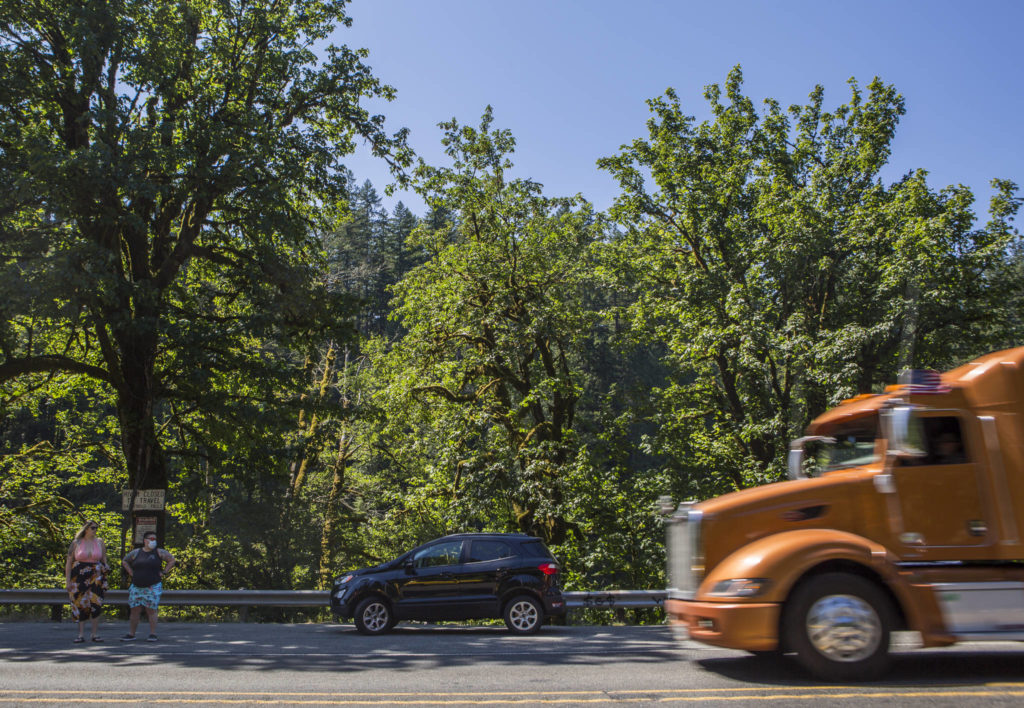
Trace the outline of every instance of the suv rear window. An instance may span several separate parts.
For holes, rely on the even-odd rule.
[[[521,544],[524,554],[531,557],[544,558],[555,560],[554,556],[544,544],[541,540],[528,540]]]

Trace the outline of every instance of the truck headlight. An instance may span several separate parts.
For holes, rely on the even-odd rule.
[[[764,593],[768,588],[770,584],[769,580],[765,578],[742,578],[738,579],[730,579],[721,581],[715,584],[708,595],[719,597],[753,597]]]

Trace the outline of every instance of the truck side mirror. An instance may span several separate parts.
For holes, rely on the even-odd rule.
[[[803,449],[802,448],[790,448],[788,455],[788,478],[791,480],[797,479],[802,475],[803,455]]]
[[[882,417],[883,431],[887,441],[889,454],[901,457],[920,457],[924,452],[917,448],[911,439],[911,429],[913,408],[909,406],[895,406],[887,411]]]
[[[835,444],[836,439],[829,436],[819,436],[807,436],[796,439],[790,443],[790,448],[787,460],[788,464],[788,475],[789,479],[796,479],[808,477],[803,471],[804,451],[804,445],[810,442],[819,442],[827,444]]]

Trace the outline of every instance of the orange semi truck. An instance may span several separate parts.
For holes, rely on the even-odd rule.
[[[692,639],[718,646],[758,652],[793,652],[800,664],[818,677],[833,680],[864,679],[879,675],[889,663],[890,632],[900,630],[919,631],[923,647],[945,646],[963,640],[1024,640],[1024,347],[990,354],[946,373],[910,371],[882,394],[857,396],[813,420],[805,436],[790,444],[789,480],[735,492],[705,502],[683,502],[669,519],[667,612],[671,621],[685,625]]]

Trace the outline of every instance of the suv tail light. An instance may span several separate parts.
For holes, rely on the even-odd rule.
[[[558,573],[559,569],[557,565],[549,562],[546,562],[539,565],[538,568],[540,571],[546,575],[553,575]]]

